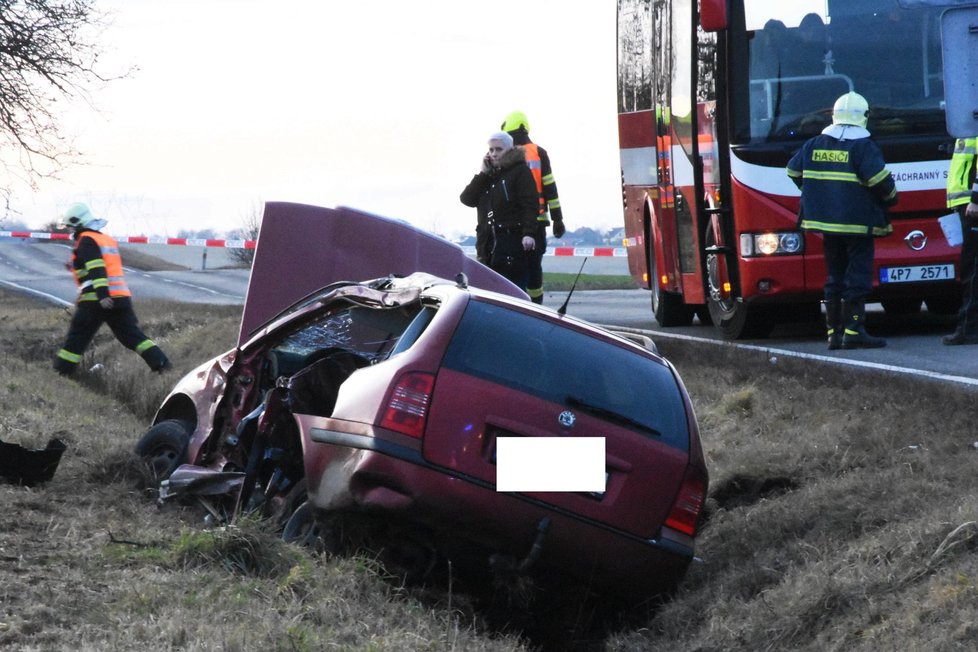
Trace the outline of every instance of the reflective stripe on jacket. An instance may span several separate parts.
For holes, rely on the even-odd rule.
[[[977,138],[956,139],[954,149],[949,168],[947,186],[947,206],[951,208],[959,205],[966,204],[970,201],[971,189],[975,176],[975,158],[978,153],[976,149]]]
[[[75,279],[80,291],[79,301],[99,301],[99,290],[104,288],[103,296],[120,297],[130,297],[131,293],[125,281],[122,262],[117,243],[112,237],[97,231],[83,231],[77,239],[72,257],[75,274]],[[90,257],[85,260],[79,258],[78,252],[84,238],[89,238],[96,244],[100,252],[100,257]]]
[[[884,208],[897,202],[897,193],[892,176],[887,169],[879,146],[868,137],[842,140],[823,134],[808,140],[789,162],[786,172],[801,190],[800,228],[809,230],[846,235],[884,236],[892,231]]]

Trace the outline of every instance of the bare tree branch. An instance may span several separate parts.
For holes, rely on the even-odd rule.
[[[0,184],[0,195],[8,209],[13,177],[36,189],[39,179],[57,175],[78,153],[59,127],[57,116],[62,104],[73,98],[89,99],[90,90],[113,79],[99,72],[100,36],[106,25],[106,17],[94,8],[95,0],[0,0],[0,154],[0,165],[7,174],[7,181]]]

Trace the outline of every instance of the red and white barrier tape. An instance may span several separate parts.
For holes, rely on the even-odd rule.
[[[198,239],[194,238],[172,238],[157,236],[139,236],[117,237],[113,236],[119,243],[140,244],[162,244],[166,245],[254,249],[257,241],[253,240]],[[71,240],[71,234],[60,233],[15,231],[0,231],[0,237],[7,237],[33,239],[64,240]]]
[[[545,252],[544,256],[591,257],[627,257],[627,252],[625,248],[615,247],[551,247]],[[476,255],[476,249],[472,246],[461,246],[462,250],[469,255]]]
[[[120,243],[137,244],[157,244],[181,246],[212,247],[221,248],[254,249],[257,241],[251,240],[204,239],[192,238],[172,238],[156,236],[130,236],[114,238]],[[545,256],[592,257],[627,257],[626,249],[622,247],[563,247],[559,246],[551,248],[546,252]],[[67,241],[71,240],[71,235],[64,233],[34,232],[24,231],[0,231],[0,238],[5,237],[32,239],[63,240]],[[475,246],[461,246],[462,250],[469,255],[475,255]]]

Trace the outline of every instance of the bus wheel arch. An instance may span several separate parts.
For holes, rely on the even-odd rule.
[[[736,250],[727,246],[717,217],[713,216],[707,224],[704,235],[707,307],[713,324],[721,333],[724,338],[730,340],[756,337],[760,338],[769,335],[774,326],[773,312],[758,306],[749,306],[733,292],[729,271],[731,265],[735,265],[736,261],[731,259],[736,255]]]

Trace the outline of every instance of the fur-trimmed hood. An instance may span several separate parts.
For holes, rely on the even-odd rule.
[[[521,146],[515,146],[511,149],[506,151],[500,159],[500,167],[496,170],[500,171],[508,169],[518,164],[526,165],[526,157],[524,148]]]

